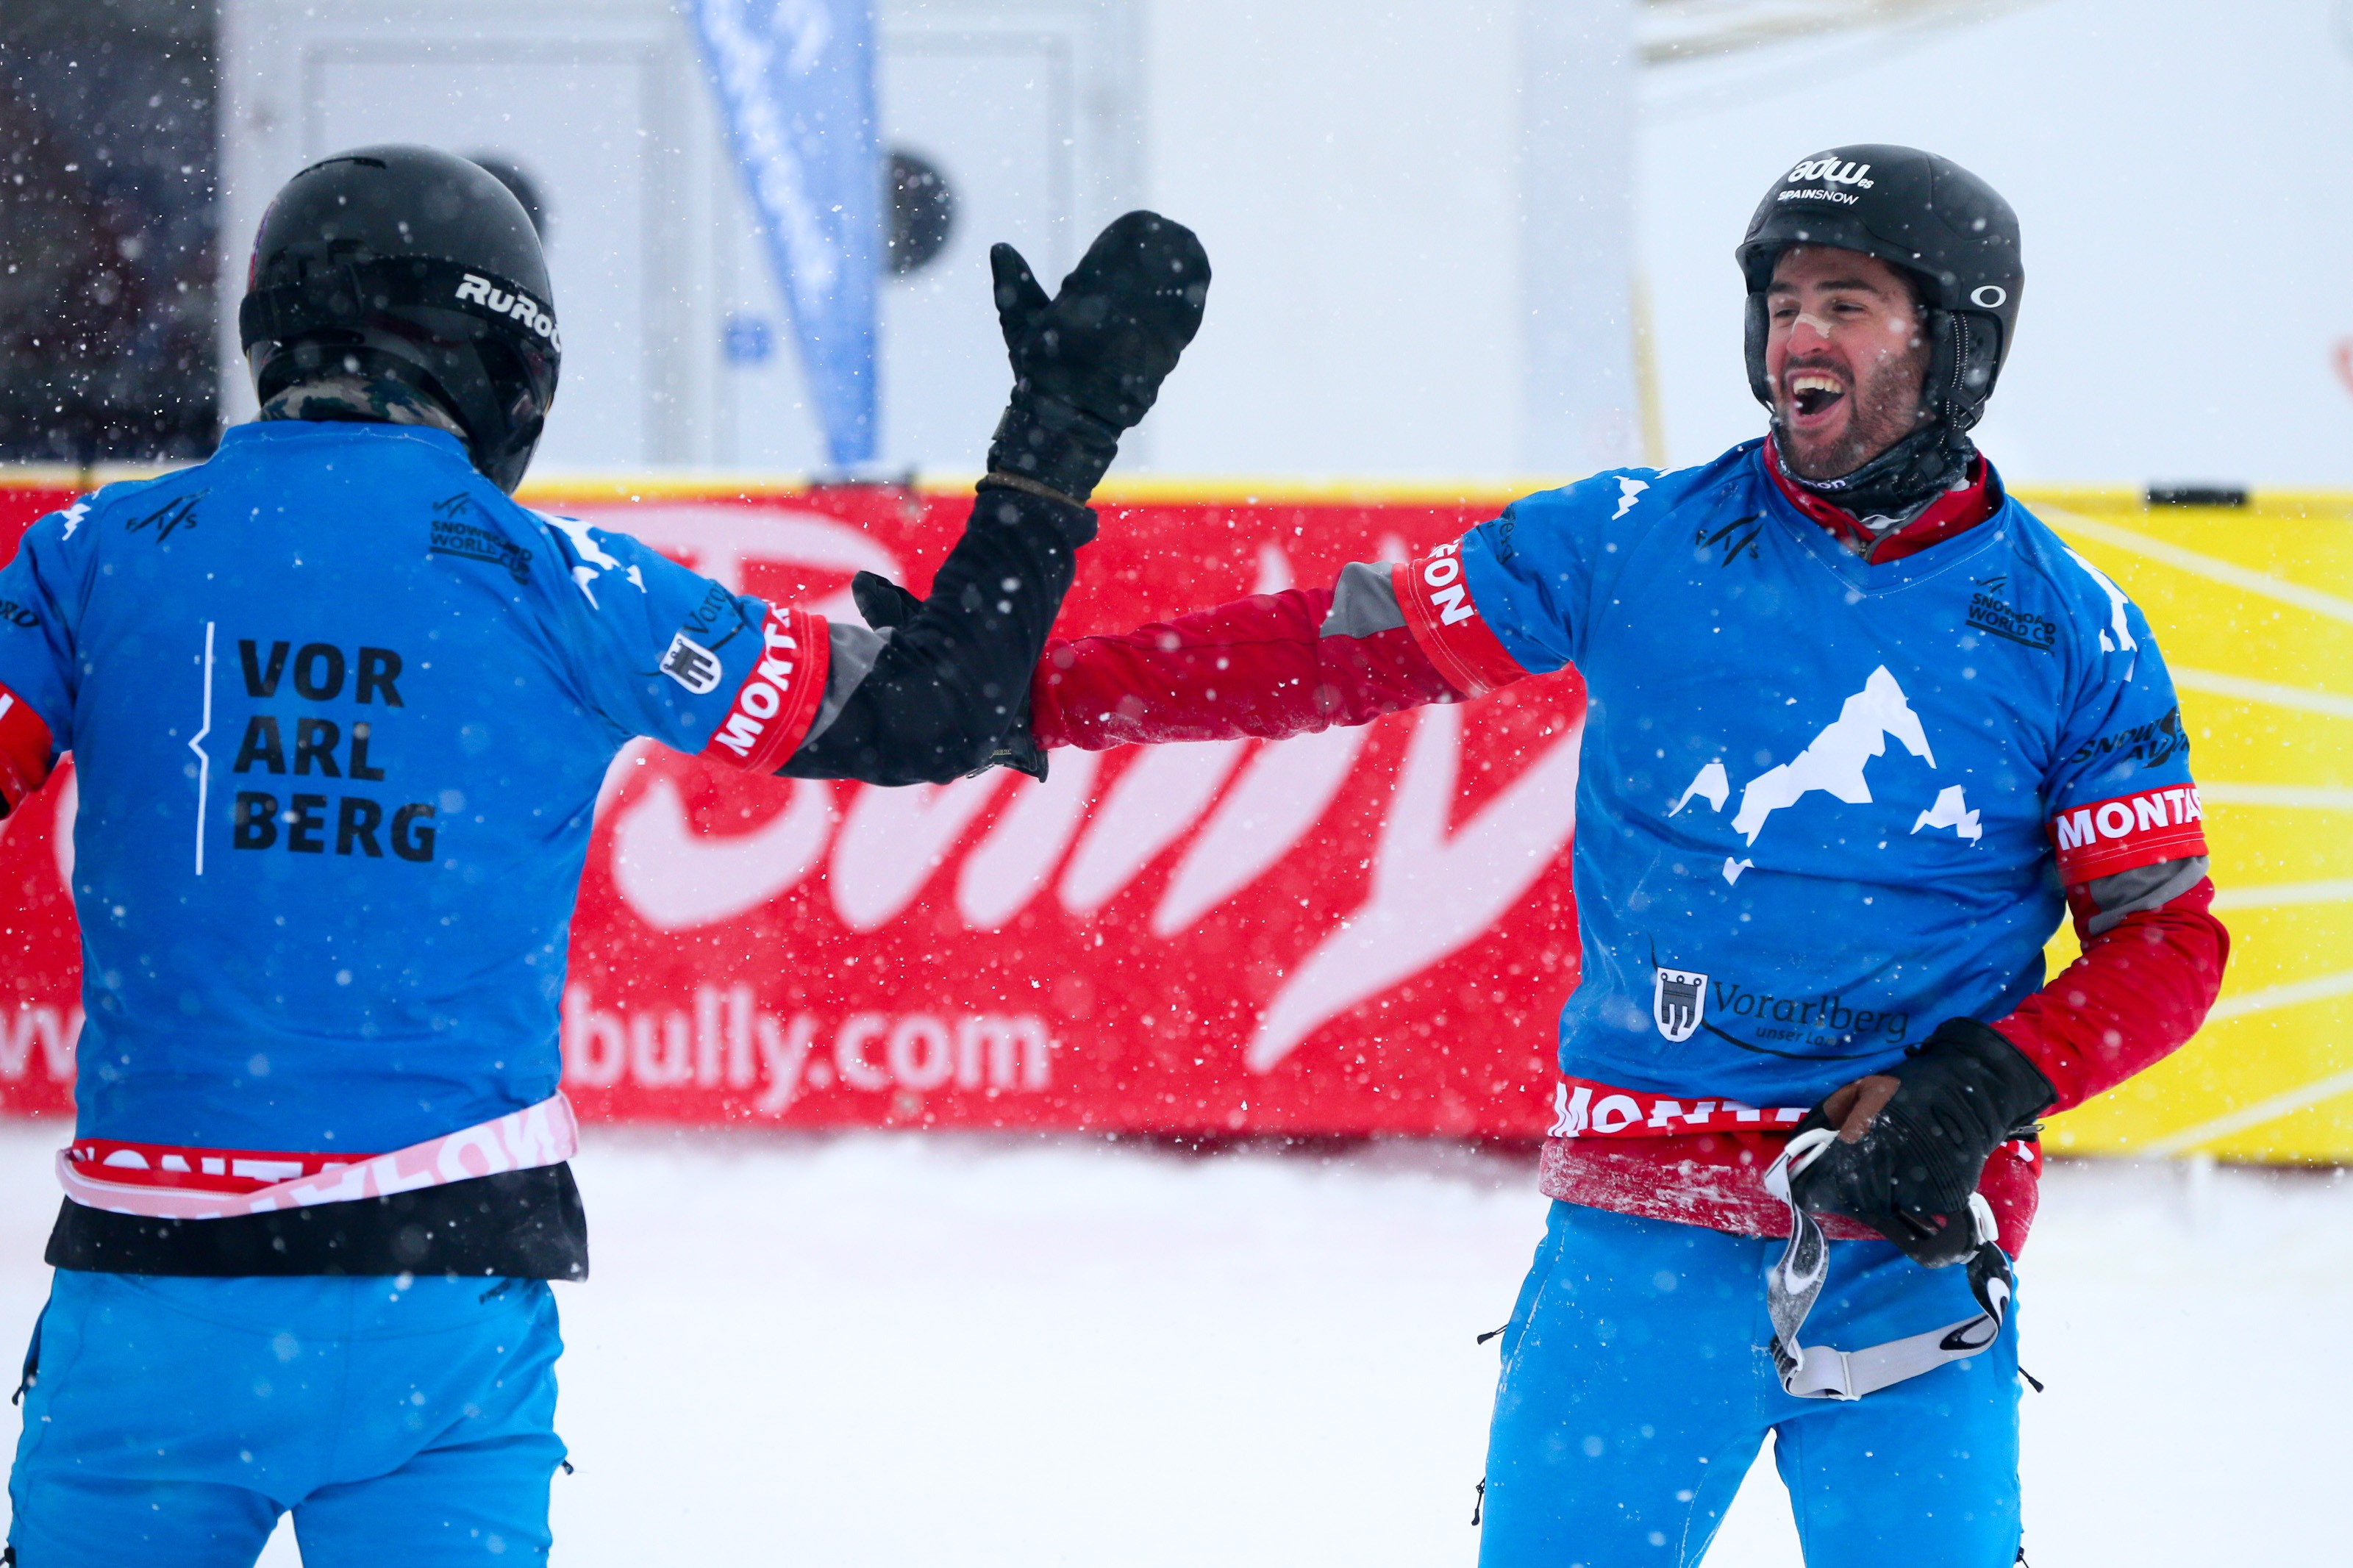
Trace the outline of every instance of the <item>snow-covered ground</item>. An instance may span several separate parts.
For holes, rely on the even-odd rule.
[[[561,1422],[579,1472],[555,1480],[559,1563],[1045,1564],[1466,1563],[1495,1352],[1472,1337],[1503,1321],[1542,1219],[1526,1163],[1440,1146],[1376,1145],[1336,1153],[1237,1151],[1206,1157],[1089,1140],[700,1137],[596,1130],[578,1166],[595,1225],[596,1279],[560,1290],[568,1331]],[[2024,1362],[2051,1386],[2026,1400],[2029,1546],[2038,1563],[2158,1565],[2344,1561],[2333,1496],[2353,1465],[2353,1184],[2321,1176],[2078,1164],[2055,1170],[2023,1274]],[[0,1175],[20,1197],[0,1218],[0,1332],[15,1342],[38,1308],[50,1131],[0,1130]],[[1711,1560],[1712,1568],[1797,1564],[1779,1484],[1761,1463]],[[264,1563],[295,1562],[283,1531]]]

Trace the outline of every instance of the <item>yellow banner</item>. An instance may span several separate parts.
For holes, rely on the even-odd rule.
[[[2219,914],[2232,931],[2232,954],[2221,1000],[2200,1034],[2168,1062],[2050,1124],[2051,1149],[2075,1153],[2210,1154],[2231,1160],[2353,1162],[2353,495],[2257,494],[2245,508],[2147,507],[2130,491],[2033,490],[2018,497],[2134,597],[2155,630],[2177,686],[2206,816]],[[2075,956],[2073,932],[2063,932],[2049,952],[2053,973]]]

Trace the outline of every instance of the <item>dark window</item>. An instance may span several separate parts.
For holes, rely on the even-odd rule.
[[[934,259],[948,242],[953,227],[956,200],[944,174],[928,160],[902,149],[891,151],[888,161],[890,184],[885,268],[892,276],[905,277],[915,273]]]
[[[215,8],[207,0],[7,0],[0,5],[0,459],[90,462],[204,457],[216,441]]]

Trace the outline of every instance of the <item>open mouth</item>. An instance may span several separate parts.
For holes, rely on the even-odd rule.
[[[1811,418],[1825,413],[1845,396],[1845,386],[1837,377],[1819,371],[1798,371],[1788,375],[1786,384],[1793,410],[1800,418]]]

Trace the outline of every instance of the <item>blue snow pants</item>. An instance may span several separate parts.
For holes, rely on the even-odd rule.
[[[2012,1568],[2021,1539],[2015,1315],[1989,1350],[1850,1403],[1796,1399],[1781,1390],[1770,1356],[1764,1273],[1785,1244],[1556,1202],[1504,1337],[1483,1494],[1482,1568],[1686,1568],[1700,1562],[1768,1431],[1810,1568]],[[1977,1313],[1962,1268],[1924,1270],[1889,1243],[1832,1242],[1828,1284],[1802,1331],[1803,1342],[1852,1350],[1943,1326]]]
[[[24,1427],[8,1487],[18,1568],[121,1568],[138,1563],[182,1568],[250,1568],[281,1513],[290,1508],[305,1568],[543,1563],[549,1548],[549,1481],[565,1452],[553,1429],[560,1341],[553,1293],[543,1281],[388,1278],[180,1279],[58,1271],[26,1361],[38,1366],[23,1398]]]

